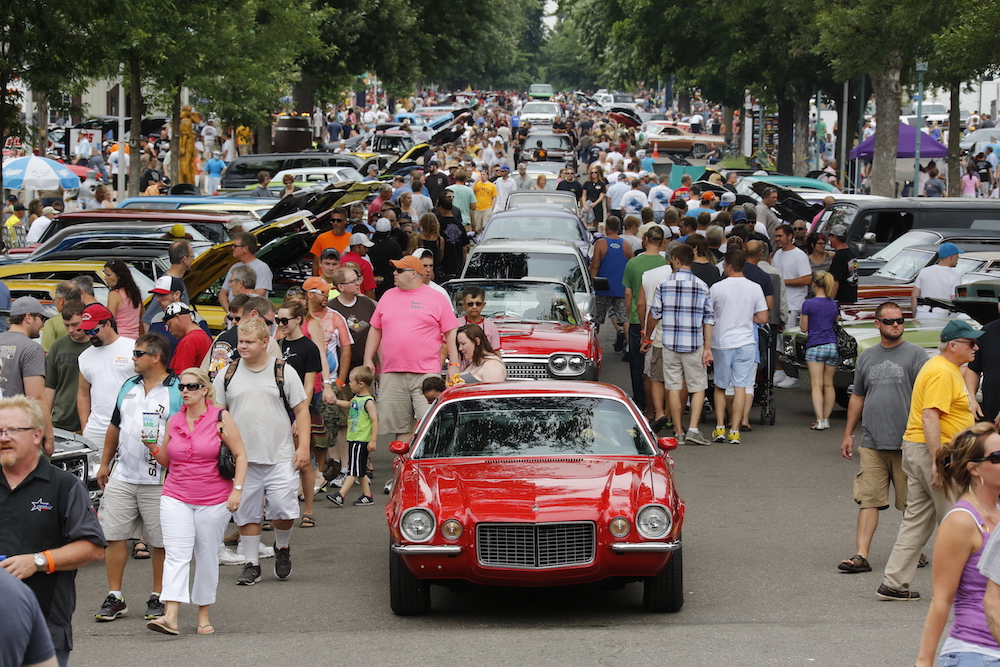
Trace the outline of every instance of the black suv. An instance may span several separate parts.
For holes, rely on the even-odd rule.
[[[364,174],[366,160],[356,155],[342,154],[319,150],[312,150],[295,153],[254,154],[236,157],[226,170],[221,179],[219,189],[224,192],[242,190],[257,183],[257,176],[260,171],[266,171],[273,177],[282,170],[300,168],[334,166],[350,166]]]

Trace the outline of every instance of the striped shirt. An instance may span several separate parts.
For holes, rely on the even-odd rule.
[[[680,353],[693,352],[704,344],[703,324],[714,324],[714,313],[708,286],[705,282],[695,276],[689,268],[681,268],[658,284],[653,294],[651,306],[652,317],[662,320],[662,340],[664,348]]]

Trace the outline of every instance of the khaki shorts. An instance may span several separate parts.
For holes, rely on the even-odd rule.
[[[662,370],[665,388],[672,391],[682,390],[686,385],[689,392],[694,393],[706,390],[708,385],[707,368],[702,364],[703,346],[694,351],[683,353],[673,351],[667,348],[662,349]]]
[[[882,510],[889,508],[889,486],[890,480],[895,491],[895,507],[900,511],[905,510],[907,503],[907,477],[902,468],[902,452],[898,450],[878,450],[867,447],[856,447],[860,460],[860,471],[855,475],[853,491],[854,499],[862,509],[871,508]]]
[[[663,384],[664,380],[662,358],[663,348],[652,346],[647,356],[648,370],[648,376],[651,381]]]
[[[429,406],[422,392],[422,384],[424,380],[437,374],[390,372],[380,375],[377,403],[379,422],[379,435],[413,433],[415,421],[423,418]]]
[[[111,477],[104,490],[98,512],[98,517],[106,539],[110,541],[121,541],[129,539],[141,539],[144,533],[148,546],[163,548],[163,540],[160,522],[160,499],[163,487],[159,484],[134,484]]]

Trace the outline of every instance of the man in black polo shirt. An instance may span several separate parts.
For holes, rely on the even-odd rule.
[[[47,623],[60,665],[65,665],[72,646],[72,617],[76,606],[75,571],[84,564],[102,560],[107,544],[83,483],[75,476],[53,466],[39,454],[45,420],[40,403],[23,395],[0,400],[0,524],[0,553],[7,556],[0,564],[2,568],[27,584],[36,595]]]

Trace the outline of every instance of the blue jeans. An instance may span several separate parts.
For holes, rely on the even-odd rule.
[[[629,362],[633,395],[633,398],[639,409],[644,411],[646,407],[646,401],[643,376],[644,355],[640,352],[642,328],[641,324],[629,324],[628,330]]]
[[[943,654],[939,656],[939,661],[942,667],[996,667],[1000,666],[1000,660],[980,653],[964,652]]]

